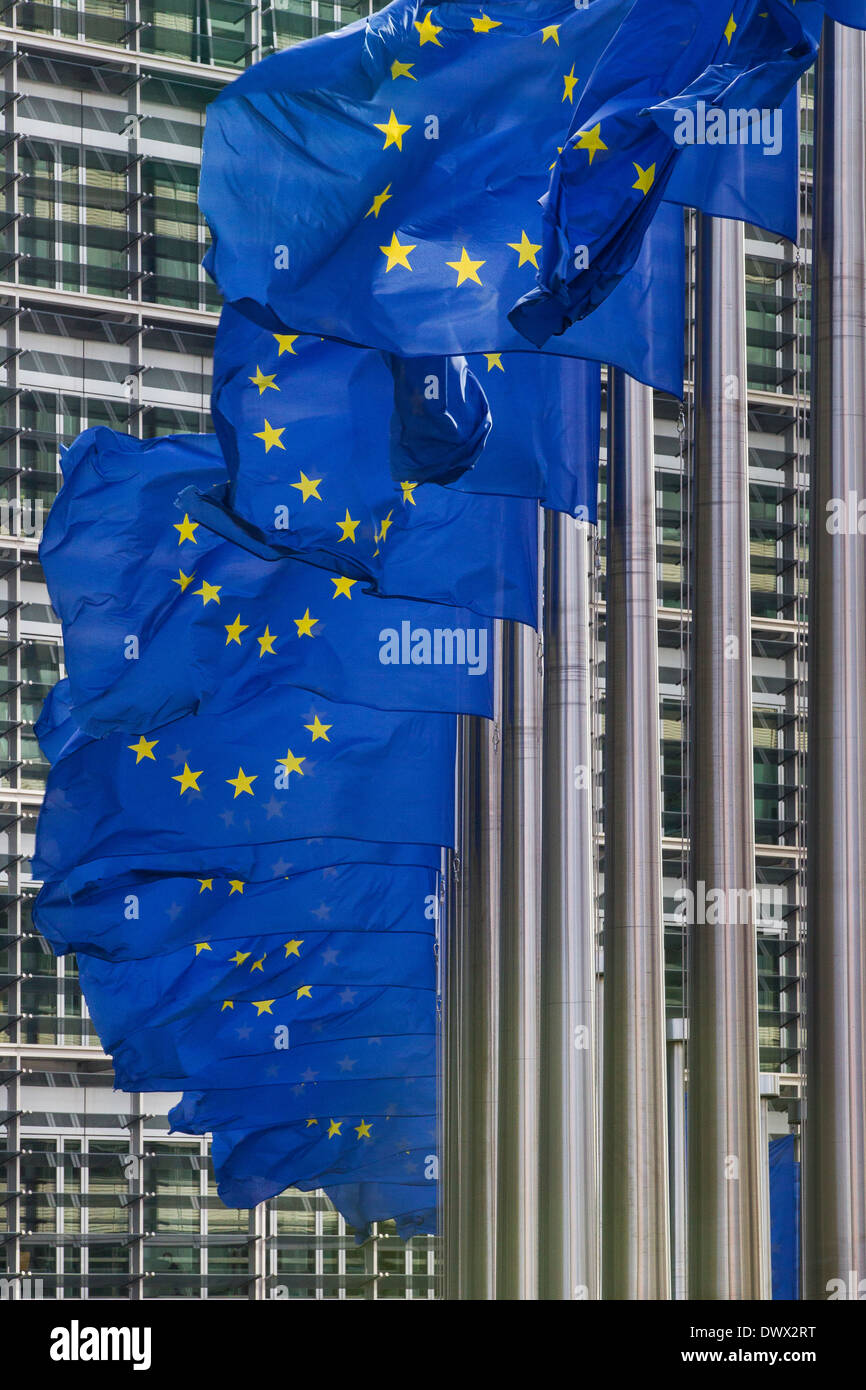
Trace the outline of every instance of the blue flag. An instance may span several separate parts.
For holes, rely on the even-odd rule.
[[[361,921],[367,929],[408,931],[419,924],[435,921],[437,913],[436,870],[406,865],[399,867],[371,864],[335,865],[260,882],[214,876],[131,874],[108,885],[100,883],[71,898],[60,883],[44,884],[34,904],[34,922],[58,955],[71,951],[117,963],[189,949],[204,941],[211,945],[254,933],[265,938],[286,936],[286,922],[303,937],[307,932],[346,931]]]
[[[435,1112],[424,1115],[377,1119],[369,1123],[363,1114],[308,1116],[317,1123],[310,1125],[306,1121],[249,1132],[222,1131],[214,1135],[212,1153],[220,1197],[228,1207],[252,1207],[291,1186],[305,1191],[323,1187],[337,1207],[341,1207],[340,1190],[347,1184],[355,1202],[359,1184],[372,1183],[416,1189],[419,1205],[428,1214],[413,1229],[434,1231],[435,1182],[438,1171]],[[383,1219],[381,1207],[377,1215],[364,1208],[354,1219]]]
[[[52,601],[62,621],[72,714],[81,728],[92,735],[158,723],[201,709],[230,713],[235,706],[276,687],[299,686],[333,699],[383,708],[490,714],[492,693],[492,624],[469,611],[399,599],[388,603],[365,592],[359,581],[290,560],[274,565],[219,538],[176,510],[173,501],[183,484],[207,487],[227,479],[218,442],[213,437],[173,436],[143,442],[99,427],[82,435],[63,457],[65,483],[48,519],[40,553]],[[47,724],[57,716],[49,709],[36,730],[52,761],[59,751]]]
[[[830,18],[841,24],[866,30],[866,3],[862,0],[823,0],[823,7]]]
[[[186,870],[217,871],[220,854],[236,844],[261,847],[287,840],[332,837],[407,844],[448,845],[453,837],[454,716],[390,713],[326,701],[305,691],[287,688],[254,698],[229,714],[192,716],[137,734],[112,734],[74,750],[51,768],[38,826],[33,872],[40,879],[60,879],[90,861],[122,857],[127,869],[141,866],[168,871],[182,854]]]
[[[761,144],[761,154],[781,151],[774,112],[816,56],[815,7],[804,4],[794,9],[783,0],[721,0],[636,0],[581,94],[545,203],[545,225],[539,286],[521,297],[510,316],[513,324],[536,346],[599,308],[639,258],[646,235],[667,192],[680,155],[687,145]],[[699,196],[703,181],[693,158],[688,188],[680,187],[676,196]],[[760,220],[763,203],[760,192],[750,215]],[[795,166],[790,149],[786,167],[792,176]],[[752,120],[754,107],[768,116]],[[757,155],[748,164],[754,175]],[[725,215],[740,215],[734,206]],[[710,210],[722,210],[718,200]]]
[[[231,478],[229,489],[184,490],[179,505],[191,517],[268,559],[289,555],[363,581],[385,597],[405,597],[468,608],[485,616],[509,618],[533,624],[537,621],[538,529],[536,502],[523,497],[471,496],[432,484],[393,483],[387,461],[388,424],[393,406],[393,377],[379,356],[321,340],[264,332],[238,314],[226,312],[216,347],[213,417]],[[491,434],[489,465],[495,463]]]
[[[492,424],[488,401],[478,380],[465,358],[405,358],[386,353],[382,356],[392,374],[394,385],[394,412],[391,423],[390,462],[392,481],[454,482],[475,465],[483,452]]]
[[[632,0],[593,0],[577,8],[555,0],[490,0],[481,15],[475,5],[397,0],[380,13],[346,29],[275,55],[244,73],[209,106],[199,200],[214,237],[206,262],[224,297],[269,329],[317,334],[406,356],[451,355],[526,350],[526,340],[508,323],[508,309],[532,284],[542,246],[540,201],[578,100],[596,63],[632,6]],[[678,395],[682,392],[682,335],[677,336],[682,280],[682,241],[676,254],[656,245],[635,268],[631,289],[598,329],[578,328],[555,344],[557,353],[614,363],[637,378]],[[656,339],[650,361],[641,352],[652,326]]]

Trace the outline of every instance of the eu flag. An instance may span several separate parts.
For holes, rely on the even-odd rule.
[[[212,437],[174,436],[143,442],[99,427],[82,435],[63,457],[65,483],[48,519],[40,553],[52,601],[62,620],[71,709],[80,727],[93,735],[157,723],[204,708],[227,713],[258,693],[282,686],[299,686],[332,699],[383,708],[490,714],[492,694],[492,624],[467,610],[403,600],[386,603],[366,592],[358,581],[292,560],[274,565],[219,538],[176,510],[174,499],[182,484],[207,487],[226,478],[218,441]],[[47,710],[36,730],[52,761],[54,710]]]
[[[257,697],[227,714],[192,716],[137,733],[116,733],[78,748],[52,767],[39,820],[33,870],[38,879],[62,878],[86,862],[121,857],[130,868],[140,856],[147,867],[169,869],[173,856],[186,856],[185,868],[206,871],[233,845],[264,846],[287,840],[326,837],[447,846],[453,839],[454,716],[392,713],[326,701],[305,691],[287,688]]]
[[[841,24],[866,30],[866,3],[862,0],[823,0],[823,7],[826,11],[828,17]]]
[[[35,900],[34,918],[39,930],[58,955],[72,951],[116,963],[191,949],[206,940],[211,947],[239,936],[285,937],[287,922],[304,938],[308,932],[345,931],[362,922],[370,931],[409,931],[437,920],[437,873],[431,868],[369,864],[334,865],[257,882],[214,874],[190,875],[129,874],[109,884],[99,883],[72,897],[58,883],[45,884]]]
[[[599,308],[637,260],[646,234],[669,187],[682,148],[699,140],[700,131],[687,129],[689,119],[705,121],[709,110],[717,136],[705,143],[719,146],[754,138],[767,146],[774,132],[764,130],[763,109],[769,118],[816,56],[816,37],[804,21],[808,4],[794,10],[783,0],[697,0],[636,0],[582,92],[546,199],[543,256],[538,287],[522,295],[510,319],[536,346]],[[692,191],[698,194],[701,181],[692,168]],[[582,248],[575,261],[573,247]]]
[[[213,415],[231,481],[229,488],[202,492],[189,488],[180,495],[183,512],[267,558],[293,556],[366,583],[385,597],[404,597],[468,608],[477,613],[535,624],[537,616],[538,536],[535,499],[494,495],[476,496],[406,479],[394,484],[387,461],[389,423],[393,407],[393,379],[379,354],[358,351],[340,344],[260,330],[238,313],[225,312],[215,352]],[[493,434],[484,453],[489,468],[495,465]]]
[[[491,0],[481,15],[475,5],[398,0],[366,21],[275,55],[242,74],[208,109],[199,200],[214,238],[206,263],[225,298],[274,331],[312,333],[411,357],[526,350],[526,342],[507,321],[511,304],[533,284],[542,246],[540,200],[577,103],[596,63],[632,6],[632,0],[592,0],[577,7],[555,0]],[[682,341],[671,312],[682,289],[677,266],[655,248],[635,267],[633,296],[641,325],[654,325],[657,343],[651,364],[641,359],[643,326],[633,338],[629,319],[609,317],[604,329],[615,350],[601,349],[594,333],[579,328],[555,343],[557,353],[614,363],[642,381],[679,395],[682,388]]]

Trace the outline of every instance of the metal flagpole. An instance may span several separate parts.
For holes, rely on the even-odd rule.
[[[749,496],[747,433],[744,230],[742,224],[697,215],[693,655],[691,917],[688,938],[689,1006],[688,1074],[689,1290],[690,1299],[759,1299],[769,1296],[762,1276],[757,1011],[753,765],[751,690]]]
[[[652,391],[617,370],[609,371],[608,551],[606,608],[604,1018],[602,1133],[602,1277],[604,1298],[649,1300],[670,1298],[669,1213],[667,1133],[657,614],[657,583]]]
[[[813,311],[808,784],[807,1080],[804,1158],[804,1297],[824,1300],[831,1291],[855,1300],[866,1293],[866,878],[866,543],[857,521],[866,493],[866,262],[866,172],[863,159],[866,125],[866,35],[826,22],[818,65],[813,280]]]
[[[460,720],[458,747],[458,849],[449,894],[445,1004],[445,1118],[444,1171],[445,1295],[447,1299],[490,1300],[495,1297],[498,1016],[498,955],[501,816],[500,697],[498,673],[493,720],[466,717]]]
[[[687,1024],[685,1018],[672,1018],[667,1023],[667,1082],[671,1228],[672,1298],[678,1301],[687,1299],[687,1177],[686,1173],[685,1056],[687,1033]]]
[[[538,634],[526,626],[503,624],[503,706],[499,1030],[500,1051],[497,1222],[497,1298],[528,1301],[538,1297],[538,1255],[539,1029],[538,1006],[540,904],[541,752],[542,681]]]
[[[598,1235],[595,977],[596,973],[596,939],[593,844],[589,574],[589,536],[587,524],[553,511],[546,513],[545,529],[541,974],[540,1296],[550,1300],[598,1299]]]

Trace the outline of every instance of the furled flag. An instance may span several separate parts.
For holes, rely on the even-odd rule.
[[[60,884],[45,884],[34,905],[34,922],[57,954],[77,952],[109,962],[131,962],[150,955],[167,955],[195,947],[204,940],[215,950],[218,943],[253,934],[276,941],[287,934],[287,924],[301,937],[311,932],[351,930],[359,921],[372,931],[409,931],[417,921],[435,922],[437,915],[437,874],[432,868],[370,864],[336,865],[258,882],[214,876],[130,874],[109,884],[99,883],[71,899]]]
[[[395,0],[386,9],[350,27],[276,54],[243,73],[209,107],[203,154],[200,202],[214,240],[205,262],[226,299],[272,330],[316,334],[405,356],[457,355],[527,349],[526,340],[507,322],[508,309],[533,284],[542,243],[540,202],[578,100],[598,60],[634,0],[593,0],[575,7],[560,0],[491,0],[480,14],[475,4]],[[659,226],[619,297],[590,329],[577,327],[554,345],[557,353],[613,363],[640,380],[678,395],[682,394],[682,224]],[[643,351],[651,324],[654,340],[650,358]]]
[[[222,713],[274,687],[298,686],[333,699],[382,708],[489,714],[492,695],[492,623],[470,611],[400,599],[386,604],[356,580],[291,560],[275,565],[229,543],[177,511],[173,501],[182,486],[224,484],[227,477],[218,441],[212,436],[170,436],[145,442],[98,427],[83,434],[63,456],[64,485],[47,521],[40,553],[52,602],[62,621],[72,714],[82,730],[92,735],[157,723],[204,709]],[[56,722],[56,694],[36,730],[53,761],[57,753],[49,725]]]
[[[184,869],[204,873],[221,872],[221,858],[237,844],[259,848],[287,840],[331,837],[406,844],[449,845],[453,836],[454,716],[432,714],[392,713],[327,701],[306,691],[284,688],[252,699],[229,714],[193,716],[131,734],[118,733],[84,744],[59,760],[51,769],[39,821],[33,871],[40,880],[60,880],[89,862],[122,858],[126,869],[143,867],[170,871],[180,857]]]
[[[712,147],[758,139],[768,146],[766,164],[772,161],[774,114],[802,73],[813,63],[817,47],[815,6],[804,3],[795,9],[785,0],[679,0],[636,0],[581,93],[545,202],[543,253],[538,286],[522,295],[510,316],[511,322],[536,346],[567,329],[575,321],[595,313],[635,264],[686,145],[701,142]],[[692,192],[699,197],[701,179],[691,155]],[[728,212],[739,217],[747,207],[745,189],[742,201]],[[790,150],[786,167],[797,168]],[[710,211],[723,211],[717,202]]]

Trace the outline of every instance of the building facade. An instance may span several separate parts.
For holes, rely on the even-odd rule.
[[[58,450],[85,427],[102,424],[145,438],[176,431],[206,431],[218,296],[200,268],[207,237],[195,203],[206,105],[237,71],[280,47],[338,27],[383,5],[294,0],[58,0],[54,4],[15,0],[0,11],[0,218],[0,1142],[0,1294],[7,1297],[430,1298],[438,1292],[436,1240],[421,1237],[405,1245],[386,1224],[361,1245],[322,1195],[290,1192],[250,1213],[226,1210],[216,1197],[206,1141],[168,1135],[166,1113],[174,1097],[117,1093],[83,1003],[73,956],[57,960],[31,924],[33,836],[47,768],[32,733],[42,700],[63,670],[63,648],[36,554],[42,524],[59,485]],[[810,87],[805,84],[801,250],[749,228],[747,244],[757,866],[762,895],[759,932],[761,1057],[769,1134],[797,1131],[801,1065],[799,925],[803,874],[804,606],[807,446]],[[659,611],[668,1004],[672,1019],[683,1016],[687,988],[682,890],[688,841],[689,393],[684,406],[660,395],[656,403]],[[597,547],[596,599],[597,785],[601,788],[604,708],[604,522]],[[599,836],[599,926],[603,915],[603,844]]]

